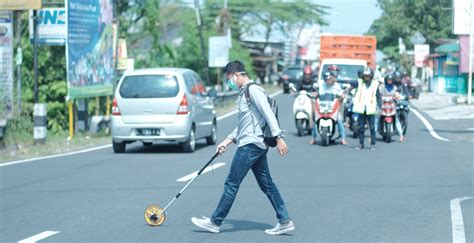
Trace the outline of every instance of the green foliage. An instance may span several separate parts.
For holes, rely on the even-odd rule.
[[[432,50],[436,47],[434,41],[440,38],[453,38],[451,31],[452,26],[451,5],[452,1],[426,0],[378,0],[378,5],[382,10],[382,15],[373,22],[367,33],[377,37],[377,47],[392,59],[399,59],[398,38],[401,36],[408,50],[413,48],[410,38],[415,32],[419,31],[426,39]]]

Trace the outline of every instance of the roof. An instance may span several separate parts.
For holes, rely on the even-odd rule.
[[[460,48],[459,47],[459,43],[453,42],[451,43],[446,43],[439,46],[435,48],[435,52],[442,53],[446,53],[459,52]]]
[[[183,68],[167,67],[163,67],[161,68],[150,68],[140,69],[136,69],[132,71],[128,71],[123,74],[128,76],[133,75],[137,75],[156,74],[167,74],[174,73],[172,74],[179,73],[183,73],[187,71],[192,71],[189,69]]]

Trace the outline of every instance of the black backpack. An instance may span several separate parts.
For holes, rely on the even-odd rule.
[[[268,127],[268,122],[265,121],[265,126],[261,127],[264,139],[264,141],[268,146],[272,147],[276,147],[277,144],[276,137],[272,136],[271,130],[269,126]],[[278,114],[278,105],[275,99],[270,97],[267,94],[267,100],[270,106],[270,107],[276,118],[279,125]],[[245,90],[245,94],[247,101],[251,104],[249,89],[251,85],[259,85],[253,82],[247,85]]]

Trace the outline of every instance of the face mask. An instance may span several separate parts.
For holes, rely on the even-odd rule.
[[[231,78],[227,80],[227,84],[231,90],[237,90],[239,89],[237,85],[233,79]]]

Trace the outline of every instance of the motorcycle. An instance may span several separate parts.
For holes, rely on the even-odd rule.
[[[315,106],[316,116],[315,125],[318,129],[317,130],[321,137],[323,146],[328,146],[333,140],[336,128],[339,115],[339,110],[341,106],[340,98],[342,94],[336,94],[326,93],[321,95],[316,99]]]
[[[292,91],[297,95],[294,101],[293,106],[293,113],[298,136],[303,136],[307,134],[311,134],[312,128],[310,124],[313,118],[312,103],[312,98],[310,93],[305,90],[298,91],[293,83],[290,83],[289,86]]]
[[[405,135],[407,131],[408,124],[408,120],[409,106],[408,101],[404,99],[399,99],[401,100],[397,101],[397,106],[396,111],[399,118],[403,133],[403,135]]]
[[[383,96],[382,99],[382,104],[380,112],[378,131],[383,138],[384,142],[390,143],[392,139],[392,136],[395,135],[395,131],[396,113],[396,106],[395,97],[393,96]]]
[[[358,114],[353,112],[353,101],[355,94],[356,89],[354,89],[350,92],[349,92],[344,102],[344,121],[348,123],[349,127],[349,130],[353,132],[352,133],[353,138],[357,138],[358,134]]]

